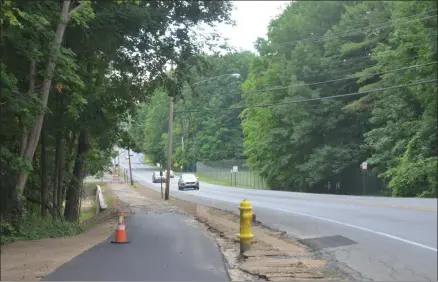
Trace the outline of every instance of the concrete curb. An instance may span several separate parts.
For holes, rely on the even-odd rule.
[[[103,194],[99,185],[96,185],[96,214],[100,214],[98,213],[107,209],[107,205],[104,198]]]

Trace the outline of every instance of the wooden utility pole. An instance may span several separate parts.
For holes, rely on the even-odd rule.
[[[165,182],[166,180],[164,200],[168,200],[169,198],[170,182],[170,173],[172,161],[172,150],[173,120],[173,96],[170,96],[169,111],[168,133],[168,146],[167,167],[166,176]],[[173,63],[171,63],[171,68],[170,75],[172,79],[173,69]]]
[[[130,179],[131,185],[134,185],[134,183],[132,175],[131,161],[130,154],[130,150],[128,146],[128,155],[129,165]]]

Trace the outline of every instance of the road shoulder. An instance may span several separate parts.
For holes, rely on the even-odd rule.
[[[189,202],[171,197],[167,203],[190,215],[195,219],[202,223],[206,231],[216,239],[226,260],[228,271],[232,281],[266,280],[273,281],[309,280],[340,280],[346,275],[334,269],[305,246],[290,238],[283,232],[273,230],[260,225],[253,226],[253,232],[256,236],[250,251],[243,256],[239,256],[239,243],[236,236],[239,230],[239,218],[235,214],[225,211]],[[136,184],[135,190],[144,197],[155,200],[155,202],[162,202],[160,193],[142,185]]]

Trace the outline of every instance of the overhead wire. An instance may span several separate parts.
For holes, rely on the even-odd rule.
[[[373,25],[363,28],[354,29],[344,33],[333,34],[326,36],[312,37],[304,39],[281,43],[278,45],[294,43],[312,43],[320,41],[324,39],[351,35],[356,34],[364,33],[368,30],[374,28],[384,28],[393,26],[395,24],[401,24],[414,22],[436,17],[436,15],[429,16],[415,19],[412,20],[396,21],[391,20],[381,25]],[[261,93],[265,92],[285,89],[295,87],[299,87],[315,85],[351,79],[378,75],[397,71],[404,70],[426,65],[435,64],[436,62],[427,64],[417,65],[376,73],[366,74],[362,76],[355,76],[332,80],[322,81],[314,83],[301,85],[295,85],[283,87],[277,87],[251,91],[235,93],[234,95],[242,95],[256,93]],[[398,50],[389,50],[380,53],[375,56],[369,55],[345,60],[341,60],[337,62],[330,62],[327,66],[333,65],[335,64],[349,62],[361,59],[380,57],[382,54],[387,53],[395,52]],[[438,10],[438,8],[430,11],[413,15],[407,18],[417,17],[421,15],[429,14]],[[320,76],[330,74],[334,74],[329,72],[316,75],[297,77],[297,79],[310,78],[308,77]],[[413,48],[428,45],[426,44],[417,44],[419,45],[405,46],[402,48]],[[343,70],[340,72],[345,72],[347,71],[366,68],[368,66],[362,66],[360,67]],[[357,92],[357,95],[366,94],[366,92]],[[324,66],[324,64],[316,64],[312,66]],[[406,87],[411,86],[411,84],[399,86],[402,87]],[[332,97],[342,97],[342,95],[329,96]],[[421,56],[411,56],[410,58],[417,58]],[[222,108],[225,109],[238,109],[236,108]],[[184,111],[187,112],[198,112],[196,111]],[[431,54],[422,55],[424,56],[433,55]],[[383,89],[392,89],[391,87]],[[350,96],[350,94],[344,94]],[[321,97],[323,100],[325,97]],[[429,81],[424,83],[429,83]]]
[[[416,68],[424,66],[432,65],[438,63],[435,61],[430,63],[413,65],[401,68],[395,69],[391,69],[387,71],[371,73],[366,74],[362,75],[353,76],[337,79],[328,80],[324,81],[319,81],[314,83],[302,84],[296,84],[287,86],[283,86],[268,88],[264,88],[264,89],[241,92],[230,93],[220,96],[238,95],[245,96],[243,95],[262,93],[279,90],[284,90],[302,87],[312,86],[326,83],[330,83],[342,81],[353,79],[363,78],[363,77],[380,75],[394,72]]]
[[[237,107],[233,107],[197,110],[173,112],[175,113],[196,112],[200,112],[224,110],[240,110],[254,108],[259,108],[286,105],[314,101],[325,100],[339,98],[369,94],[383,91],[408,87],[416,86],[430,83],[438,81],[438,79],[432,79],[434,80],[429,80],[400,85],[393,86],[389,87],[380,88],[372,90],[356,92],[329,96],[313,98],[297,100],[284,102],[280,103],[266,104],[256,105]]]
[[[317,66],[316,67],[326,66],[330,66],[354,61],[362,59],[369,59],[373,60],[374,58],[378,58],[383,56],[384,54],[397,53],[395,52],[399,50],[387,50],[389,51],[384,51],[380,52],[376,55],[370,54],[364,56],[356,57],[349,59],[340,60],[336,61],[332,61],[328,63],[324,63],[324,62],[317,64],[309,64],[306,66],[311,67]],[[400,47],[404,49],[409,49],[428,45],[430,44],[417,44],[419,45],[404,46]]]
[[[351,30],[347,32],[329,35],[325,35],[313,37],[286,42],[281,42],[276,45],[280,46],[292,46],[300,44],[320,42],[329,38],[340,38],[357,34],[364,33],[370,29],[377,28],[379,29],[392,27],[395,24],[402,24],[409,23],[417,21],[420,21],[432,18],[436,18],[436,14],[430,16],[424,17],[417,19],[405,21],[389,21],[384,24],[379,26],[377,25],[372,25],[365,27]],[[418,16],[428,14],[432,12],[436,12],[438,9],[436,9],[423,13],[413,15],[407,18],[415,17]]]

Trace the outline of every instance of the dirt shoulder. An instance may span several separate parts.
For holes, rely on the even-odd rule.
[[[235,235],[239,232],[239,217],[233,213],[213,208],[200,205],[171,197],[167,203],[192,216],[204,225],[205,227],[216,239],[226,260],[230,276],[233,281],[266,280],[271,281],[316,280],[338,280],[343,279],[328,268],[327,263],[323,260],[316,257],[307,247],[292,239],[286,236],[284,232],[278,232],[260,225],[252,226],[252,231],[255,235],[250,251],[246,252],[243,256],[239,256],[239,242]],[[143,186],[136,184],[138,188],[132,188],[144,197],[156,203],[162,202],[160,193]]]
[[[57,268],[88,249],[105,240],[114,231],[117,224],[117,217],[118,213],[113,209],[110,208],[94,217],[90,217],[85,223],[88,227],[87,231],[76,236],[55,238],[49,238],[37,240],[23,241],[19,241],[9,244],[1,246],[1,281],[34,281],[39,280],[55,270]],[[110,191],[107,195],[111,195]]]

